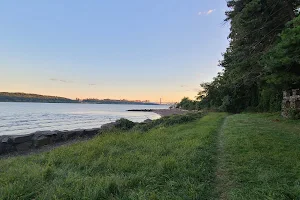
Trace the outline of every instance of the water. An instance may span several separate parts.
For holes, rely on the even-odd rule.
[[[161,116],[151,112],[128,112],[125,110],[134,109],[162,109],[167,108],[167,106],[161,105],[141,105],[107,104],[70,104],[66,103],[62,104],[38,103],[24,103],[0,102],[0,135],[18,135],[32,133],[36,131],[49,130],[67,130],[80,129],[97,128],[106,123],[114,121],[121,118],[126,118],[135,122],[141,122],[147,119],[156,119]]]

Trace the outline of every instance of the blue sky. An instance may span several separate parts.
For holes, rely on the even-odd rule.
[[[178,101],[185,96],[193,98],[200,87],[200,83],[210,81],[221,69],[217,66],[218,60],[222,59],[221,53],[225,51],[228,44],[227,38],[230,25],[222,23],[225,17],[226,1],[214,0],[112,0],[108,1],[96,0],[77,1],[73,0],[31,0],[23,1],[11,0],[1,2],[0,13],[0,91],[17,92],[26,92],[62,96],[73,98],[94,98],[136,99],[158,101],[160,97],[165,101]]]

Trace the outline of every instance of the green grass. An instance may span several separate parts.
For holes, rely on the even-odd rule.
[[[224,178],[229,185],[227,193],[228,199],[300,199],[300,121],[286,120],[282,119],[278,114],[240,114],[229,116],[226,121],[223,129],[224,139],[224,164],[226,171]]]
[[[120,131],[99,136],[87,142],[82,142],[66,147],[62,147],[49,152],[31,156],[5,159],[0,159],[0,199],[129,199],[212,199],[215,194],[215,177],[217,132],[227,114],[221,113],[211,113],[201,119],[185,124],[153,128],[147,132],[131,131]]]
[[[211,113],[200,119],[181,117],[164,118],[156,122],[126,131],[117,131],[98,136],[90,141],[82,142],[66,147],[58,148],[50,152],[31,156],[0,159],[0,199],[126,199],[175,199],[231,199],[235,200],[252,199],[300,199],[300,121],[282,119],[278,114],[245,114],[229,115],[222,113]]]

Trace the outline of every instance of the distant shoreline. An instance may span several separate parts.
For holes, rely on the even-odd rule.
[[[102,105],[107,104],[124,105],[167,105],[165,104],[148,103],[137,103],[139,102],[125,103],[126,102],[122,103],[114,102],[109,103],[105,102],[101,103],[95,103],[79,102],[47,102],[31,101],[0,101],[0,103],[41,103],[58,104],[97,104]]]
[[[24,102],[45,103],[74,103],[95,104],[119,104],[140,105],[159,105],[159,104],[152,102],[148,101],[132,100],[121,99],[123,100],[111,99],[97,99],[93,98],[79,99],[73,99],[62,97],[54,96],[42,95],[38,94],[20,93],[0,92],[0,102]]]

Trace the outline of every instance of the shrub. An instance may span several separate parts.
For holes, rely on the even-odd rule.
[[[177,124],[181,124],[190,122],[200,118],[204,115],[203,114],[202,112],[194,112],[196,113],[191,113],[183,115],[176,115],[163,117],[161,118],[145,124],[142,123],[137,125],[135,128],[136,130],[143,131],[147,131],[152,128],[162,126],[171,126]]]
[[[288,118],[291,119],[295,120],[300,119],[300,111],[295,109],[292,109],[292,108],[288,110]]]
[[[123,118],[122,118],[118,120],[117,119],[115,127],[118,129],[123,130],[128,130],[132,129],[135,125],[135,123],[127,119]]]

